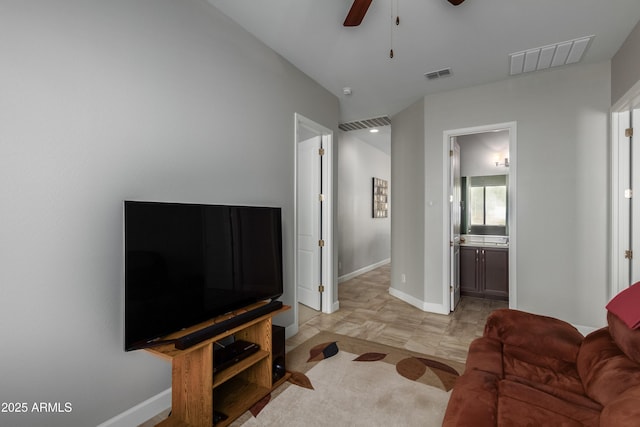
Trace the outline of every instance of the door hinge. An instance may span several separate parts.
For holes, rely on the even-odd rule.
[[[633,259],[633,254],[632,250],[625,250],[624,254],[625,259]]]
[[[319,239],[318,246],[320,247],[324,247],[325,245],[325,241],[321,239],[320,241]]]
[[[454,152],[452,151],[454,150],[450,150],[449,153],[450,157],[453,157]]]
[[[320,148],[318,151],[318,153],[321,157],[322,156],[325,154],[325,150],[324,148]]]
[[[628,128],[626,129],[625,130],[625,137],[633,137],[633,128]]]
[[[326,199],[325,198],[324,194],[319,194],[319,201],[322,202]]]
[[[323,293],[325,290],[324,284],[323,286],[321,283],[318,287],[318,291],[321,293]]]
[[[624,192],[624,198],[629,199],[633,198],[632,197],[632,189],[626,189]]]

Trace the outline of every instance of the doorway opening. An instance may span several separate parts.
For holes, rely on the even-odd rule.
[[[332,184],[332,173],[333,131],[301,115],[295,113],[295,208],[294,269],[296,301],[313,310],[331,314],[338,303],[334,301],[335,288],[332,269],[333,245],[332,232],[333,228],[331,211],[333,203]],[[295,305],[295,318],[299,319],[298,304]]]
[[[448,219],[448,226],[444,228],[444,244],[446,280],[443,284],[443,305],[448,306],[450,311],[454,311],[462,294],[493,299],[508,299],[510,308],[516,307],[516,186],[516,122],[496,124],[444,131],[443,139],[445,149],[444,167],[444,217]]]

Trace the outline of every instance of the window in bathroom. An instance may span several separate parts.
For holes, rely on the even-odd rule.
[[[471,177],[467,179],[467,193],[468,209],[466,209],[468,227],[467,232],[471,234],[486,234],[507,235],[507,175],[499,175],[497,176],[483,176]]]

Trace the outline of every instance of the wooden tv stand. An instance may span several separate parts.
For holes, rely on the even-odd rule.
[[[172,363],[172,404],[171,415],[156,426],[207,427],[213,426],[213,415],[214,409],[225,414],[228,418],[215,424],[221,427],[226,426],[249,409],[287,379],[288,375],[272,384],[272,317],[290,309],[286,304],[280,309],[259,317],[183,350],[176,349],[173,344],[165,344],[145,350]],[[231,336],[260,345],[260,350],[247,358],[219,372],[213,373],[213,343]],[[264,303],[259,303],[179,332],[168,336],[162,339],[174,339],[258,307]]]

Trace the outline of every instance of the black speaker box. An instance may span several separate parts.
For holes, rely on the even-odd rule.
[[[284,376],[286,372],[285,361],[285,328],[281,326],[272,325],[272,359],[273,363],[272,368],[272,383],[276,382]]]

